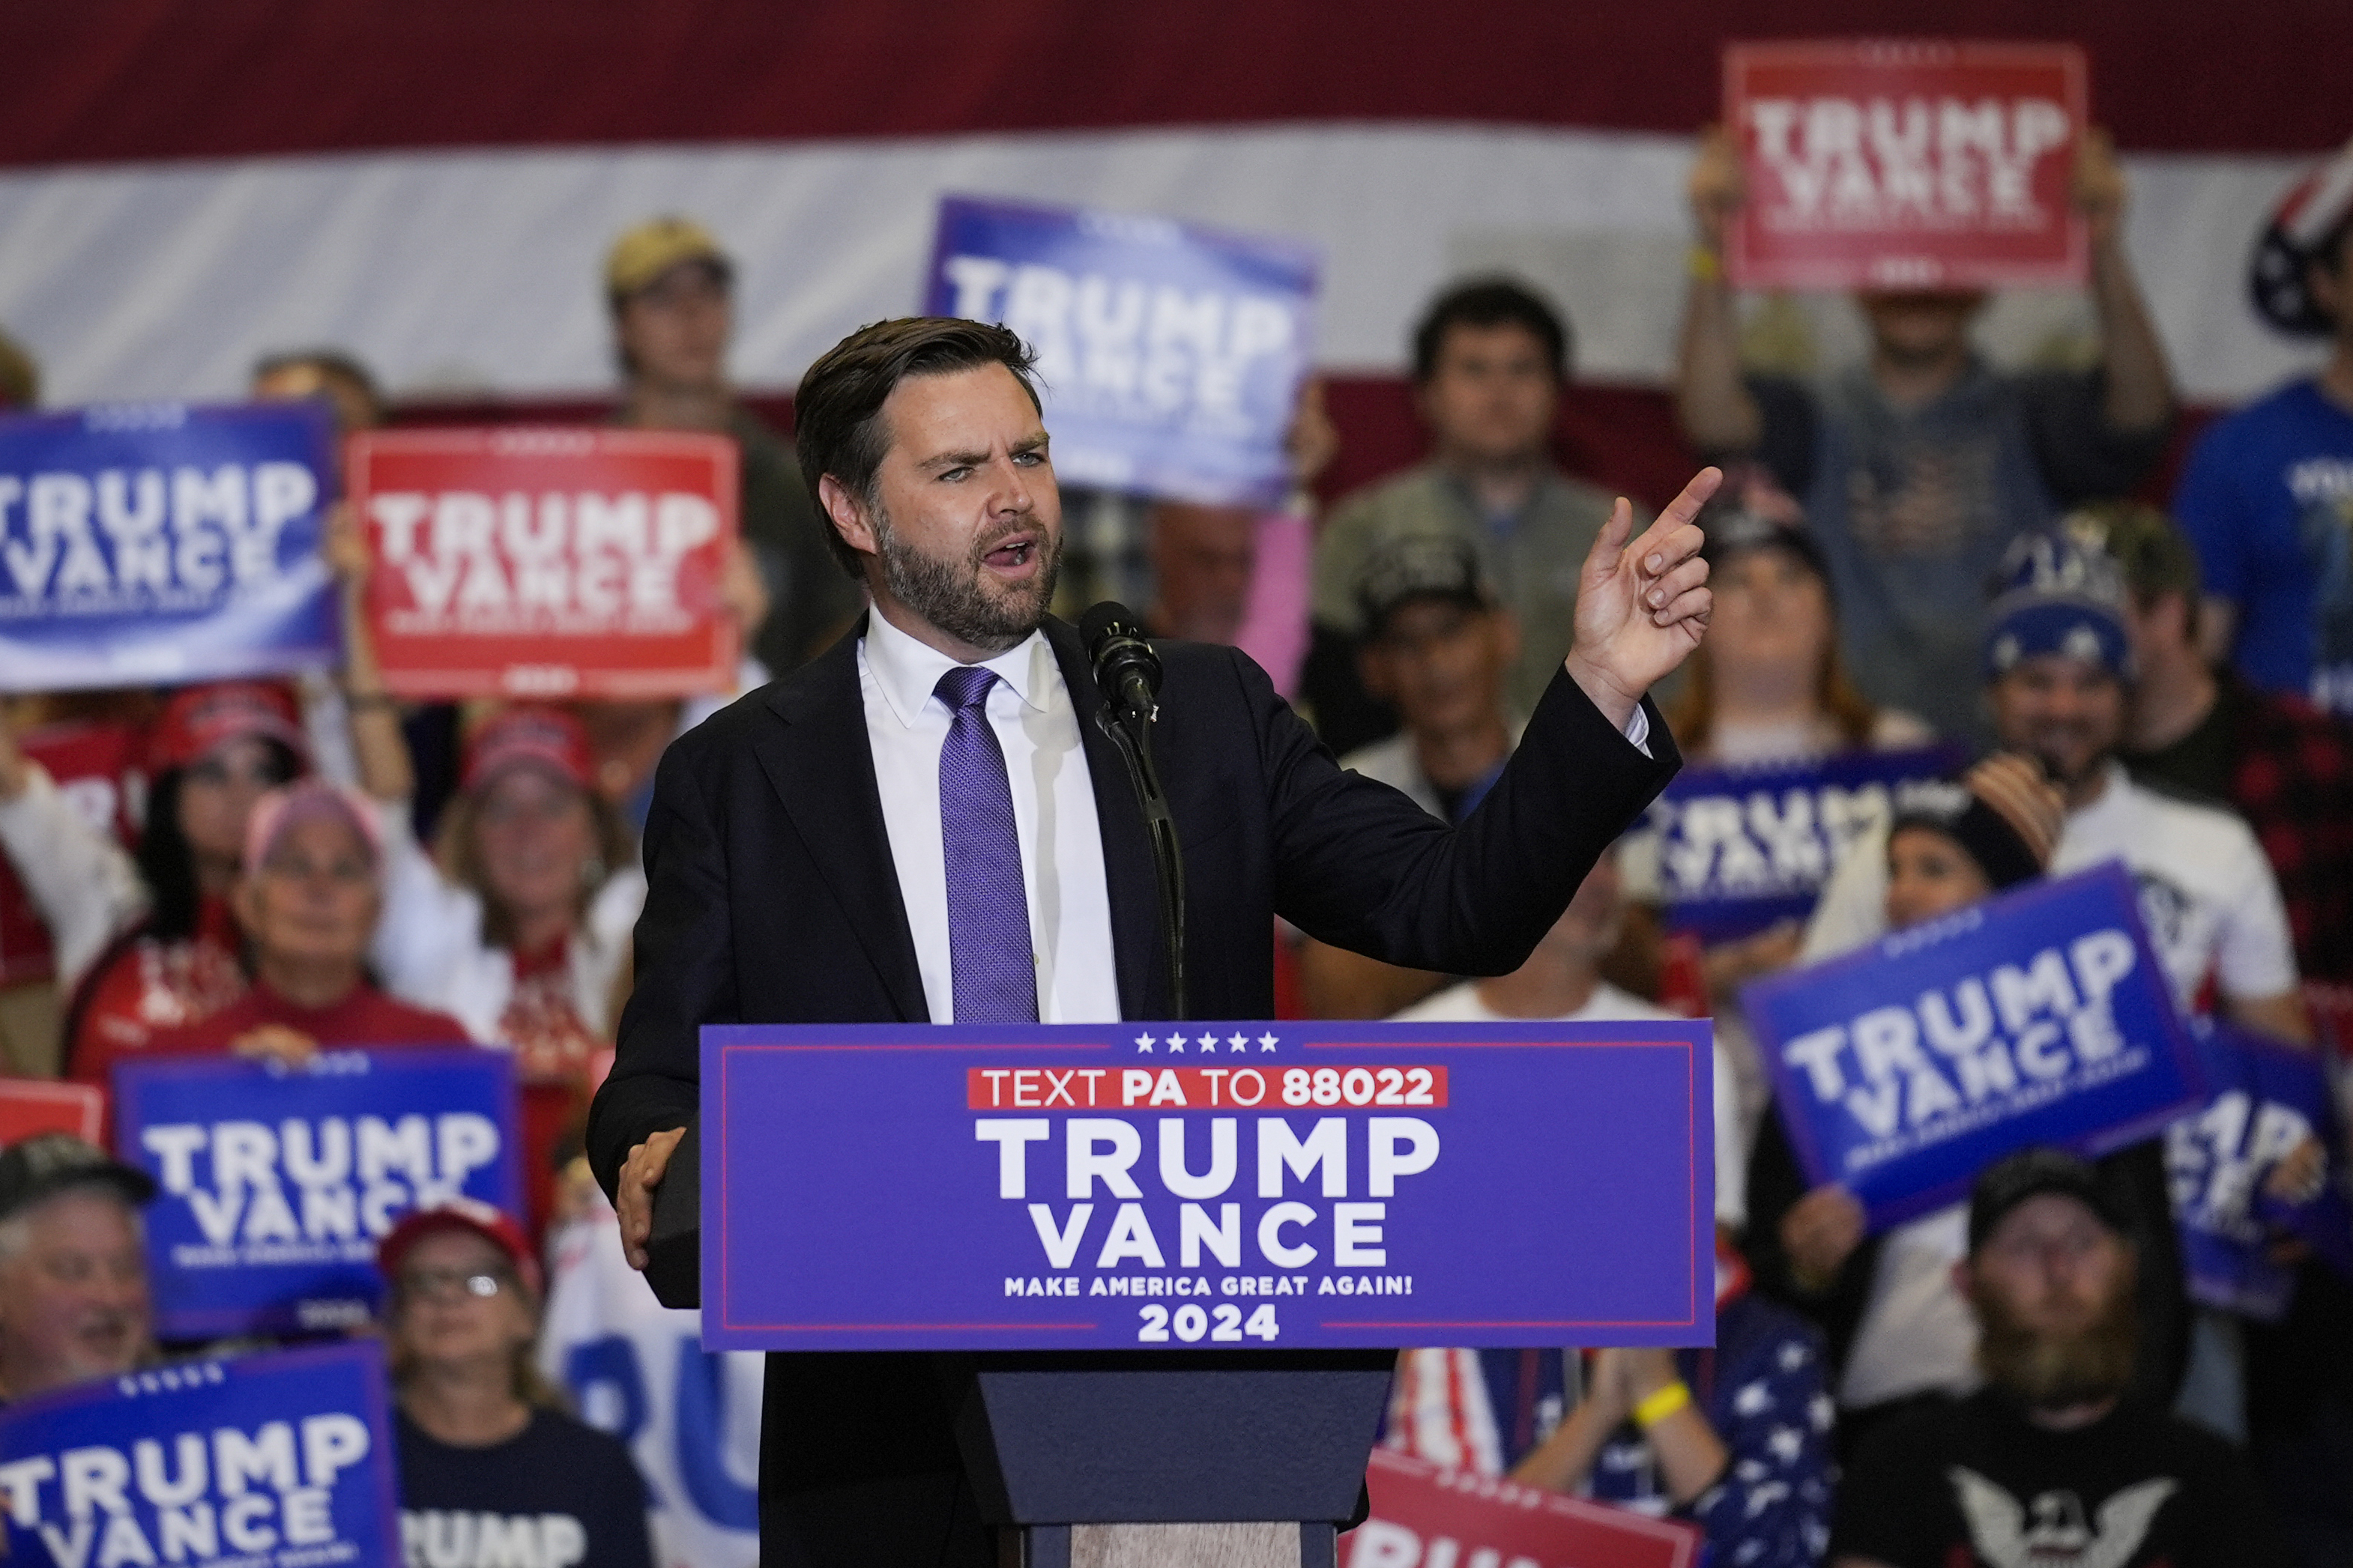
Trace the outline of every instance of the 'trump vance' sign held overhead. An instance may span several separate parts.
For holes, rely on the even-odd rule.
[[[1910,289],[2063,286],[2083,280],[2088,256],[2084,226],[2071,205],[2073,156],[2085,122],[2085,64],[2074,46],[1892,40],[1734,44],[1725,50],[1725,122],[1742,152],[1748,196],[1732,229],[1726,260],[1732,280],[1748,288]]]
[[[182,1339],[349,1327],[370,1318],[382,1292],[375,1258],[377,1241],[413,1209],[436,1207],[460,1194],[515,1213],[519,1195],[512,1064],[507,1052],[463,1047],[325,1052],[298,1070],[220,1056],[124,1062],[115,1072],[118,1142],[125,1158],[154,1176],[160,1192],[146,1212],[147,1249],[161,1335]]]
[[[739,458],[729,437],[693,433],[522,427],[503,429],[372,432],[351,440],[350,479],[371,552],[367,611],[387,688],[404,696],[674,696],[726,689],[734,680],[739,632],[720,609],[720,581],[737,531]]]
[[[2094,1156],[2154,1133],[2199,1098],[2201,1080],[2190,1040],[2142,925],[2131,877],[2114,861],[2060,880],[2037,883],[1883,940],[1858,952],[1754,984],[1742,994],[1808,1184],[1842,1184],[1861,1201],[1875,1229],[1958,1198],[1990,1161],[2026,1144],[2061,1144]]]
[[[942,202],[926,311],[1004,323],[1035,350],[1055,468],[1065,483],[1207,502],[1272,504],[1292,484],[1282,445],[1298,385],[1309,362],[1318,259],[1298,242],[1212,232],[1163,218],[1037,207],[951,196]]]
[[[9,1557],[16,1563],[61,1568],[220,1562],[265,1568],[396,1568],[402,1560],[385,1358],[373,1341],[156,1368],[59,1390],[0,1411],[0,1494]]]
[[[1713,1343],[1715,1317],[1711,1026],[1700,1021],[1578,1025],[1210,1024],[706,1026],[702,1031],[703,1336],[711,1349],[1290,1348],[1328,1346]]]
[[[332,436],[324,410],[309,403],[207,408],[174,403],[95,407],[76,412],[0,418],[0,692],[170,683],[326,668],[341,658],[333,582],[318,547],[334,488]]]

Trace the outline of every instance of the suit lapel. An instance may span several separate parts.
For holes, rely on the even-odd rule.
[[[1095,725],[1102,700],[1072,626],[1050,617],[1043,629],[1055,654],[1076,713],[1093,791],[1103,847],[1118,985],[1124,1016],[1132,1020],[1169,1016],[1168,986],[1158,922],[1158,894],[1151,848],[1133,786],[1116,747]]]
[[[767,689],[764,700],[784,724],[759,730],[753,749],[805,848],[842,909],[902,1020],[921,1022],[930,1019],[921,973],[883,821],[860,684],[857,650],[866,626],[862,618],[855,628],[807,667]],[[791,897],[790,889],[778,889],[775,896]]]

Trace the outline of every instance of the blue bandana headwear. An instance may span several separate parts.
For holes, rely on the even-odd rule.
[[[1995,680],[2024,659],[2055,654],[2102,666],[2121,679],[2132,679],[2132,662],[2122,616],[2124,589],[2118,567],[2105,553],[2086,551],[2063,533],[2037,533],[2020,537],[2007,550],[1995,581],[1989,618],[1985,661],[1987,679]]]

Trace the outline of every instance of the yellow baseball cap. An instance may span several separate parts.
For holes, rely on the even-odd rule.
[[[713,266],[723,279],[733,278],[733,263],[709,231],[691,219],[667,215],[644,222],[624,232],[612,245],[606,258],[605,281],[609,297],[619,301],[654,282],[664,273],[682,263],[699,261]]]

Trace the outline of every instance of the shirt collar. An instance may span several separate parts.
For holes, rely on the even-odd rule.
[[[2133,792],[2134,784],[2129,773],[2121,762],[2111,755],[2102,764],[2104,784],[2101,794],[2091,803],[2068,814],[2069,820],[2094,817],[2115,808]]]
[[[867,664],[894,717],[904,726],[912,727],[934,696],[939,679],[959,662],[895,626],[879,609],[870,610],[863,645]],[[1043,713],[1049,672],[1053,667],[1053,654],[1040,629],[1003,653],[983,661],[980,666],[996,673],[1025,706]]]

